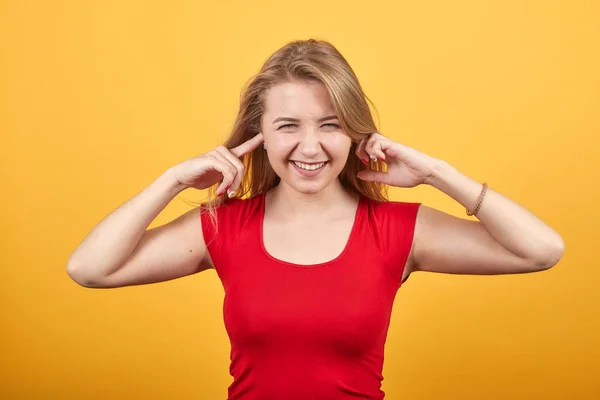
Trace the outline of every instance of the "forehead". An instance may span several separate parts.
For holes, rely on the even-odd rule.
[[[266,95],[265,102],[265,113],[273,116],[306,117],[320,117],[325,113],[329,114],[334,113],[334,108],[331,102],[329,94],[326,88],[322,83],[318,82],[304,81],[306,82],[288,82],[280,84],[270,88]]]

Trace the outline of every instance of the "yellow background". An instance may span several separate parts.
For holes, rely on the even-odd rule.
[[[600,61],[600,4],[595,1],[369,1],[359,6],[347,1],[63,1],[12,1],[0,4],[0,74],[1,300],[0,397],[8,399],[224,399],[229,382],[229,344],[222,320],[222,287],[214,271],[160,284],[109,290],[84,289],[70,280],[65,272],[67,257],[101,218],[145,187],[170,166],[211,149],[225,138],[236,114],[240,88],[273,51],[293,39],[313,37],[329,39],[346,56],[378,110],[381,133],[441,159],[528,207],[562,234],[566,242],[566,256],[555,268],[538,274],[487,277],[415,273],[398,294],[388,338],[383,388],[390,399],[600,399],[599,195]],[[393,190],[393,200],[419,201],[463,217],[463,207],[433,188]],[[174,200],[151,226],[164,223],[191,208],[185,201],[202,199],[201,193],[187,190]]]

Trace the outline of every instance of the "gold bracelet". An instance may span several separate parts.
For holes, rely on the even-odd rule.
[[[476,214],[479,210],[482,204],[482,202],[486,194],[488,186],[488,184],[484,182],[483,185],[478,201],[476,205],[472,211],[466,210],[466,215],[471,216],[476,215]]]

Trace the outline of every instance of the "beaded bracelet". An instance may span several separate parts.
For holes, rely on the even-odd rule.
[[[469,216],[472,216],[476,214],[479,210],[482,204],[482,202],[486,194],[488,186],[488,184],[484,182],[483,185],[478,201],[476,205],[472,211],[466,210],[466,214]]]

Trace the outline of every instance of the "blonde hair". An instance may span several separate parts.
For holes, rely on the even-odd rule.
[[[250,139],[261,131],[261,121],[265,106],[265,99],[269,88],[279,84],[294,81],[314,81],[322,83],[327,89],[333,106],[343,129],[353,141],[347,162],[339,177],[342,185],[346,190],[369,198],[376,201],[387,201],[387,187],[379,182],[363,181],[356,177],[359,170],[364,169],[364,165],[354,152],[359,141],[378,131],[367,102],[372,103],[364,93],[354,72],[346,60],[332,44],[323,40],[310,39],[293,41],[282,47],[269,57],[258,73],[249,80],[241,94],[239,111],[230,135],[223,146],[229,149],[236,147]],[[246,169],[240,188],[231,198],[253,197],[265,193],[277,185],[280,180],[270,165],[263,147],[260,146],[242,158]],[[214,217],[214,210],[226,199],[215,195],[217,184],[210,189],[211,199],[205,206]],[[382,170],[381,163],[370,162],[370,169]]]

